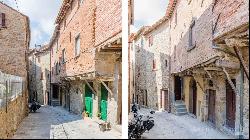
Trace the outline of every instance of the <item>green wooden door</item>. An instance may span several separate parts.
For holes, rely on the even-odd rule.
[[[100,109],[101,115],[101,119],[105,121],[107,120],[107,106],[108,92],[104,85],[102,83],[101,86],[101,102],[100,106],[101,104]]]
[[[90,89],[88,85],[85,85],[85,108],[88,113],[89,111],[89,117],[91,117],[92,119],[93,113],[93,101],[92,94],[93,94],[91,89]],[[92,86],[90,87],[93,87],[93,83],[91,82],[88,83]]]

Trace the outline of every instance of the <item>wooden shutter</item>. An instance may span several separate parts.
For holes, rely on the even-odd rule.
[[[2,27],[2,13],[0,11],[0,27]]]
[[[153,60],[153,69],[157,68],[156,67],[155,60]]]
[[[5,19],[6,21],[5,17],[5,13],[1,13],[1,18],[0,16],[1,22],[1,27],[5,27],[5,25],[6,27],[5,22],[6,24]]]

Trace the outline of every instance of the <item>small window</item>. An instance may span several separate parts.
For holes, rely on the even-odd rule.
[[[156,68],[156,63],[154,59],[153,61],[153,70],[157,69]]]
[[[143,39],[142,37],[141,39],[141,46],[142,48],[144,44]]]
[[[196,44],[194,36],[194,29],[195,21],[192,21],[191,26],[190,24],[189,35],[189,48],[188,49],[190,50],[195,47]]]
[[[66,27],[66,18],[64,21],[64,30]]]
[[[41,73],[40,77],[41,75],[40,80],[43,80],[43,72],[41,72]]]
[[[176,44],[174,47],[174,61],[176,61]]]
[[[40,63],[40,56],[38,56],[38,63]]]
[[[153,45],[153,36],[152,35],[148,37],[150,38],[148,39],[149,41],[149,47]]]
[[[51,53],[53,56],[53,46],[51,49]]]
[[[65,63],[65,49],[63,49],[62,52],[62,63]]]
[[[175,26],[177,26],[177,10],[176,8],[175,15]]]
[[[70,44],[71,42],[71,31],[69,34]]]
[[[168,61],[166,59],[165,61],[165,65],[167,68],[168,64]]]
[[[6,22],[5,13],[0,13],[0,27],[6,27],[6,23],[5,25]]]
[[[59,44],[57,39],[56,45],[57,43],[56,50],[57,52],[59,48]]]
[[[79,56],[80,54],[80,35],[78,35],[75,40],[75,56]]]

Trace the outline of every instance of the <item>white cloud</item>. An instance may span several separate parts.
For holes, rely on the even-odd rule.
[[[18,10],[30,18],[31,34],[31,47],[34,47],[34,43],[42,45],[49,41],[49,40],[52,35],[54,29],[54,25],[55,19],[59,10],[62,0],[17,0],[17,6],[14,0],[2,0],[6,3],[12,7]],[[17,8],[18,5],[18,9]]]
[[[168,3],[169,0],[135,0],[134,15],[135,21],[135,25],[138,28],[144,25],[150,25],[157,21],[158,20],[162,17],[163,17],[166,12],[167,7]]]

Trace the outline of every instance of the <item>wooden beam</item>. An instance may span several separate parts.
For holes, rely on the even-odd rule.
[[[226,44],[230,47],[238,46],[239,47],[245,47],[249,46],[248,41],[245,41],[248,39],[235,38],[231,38],[229,39],[225,39]]]
[[[84,80],[87,85],[92,91],[95,95],[98,95],[96,92],[91,86],[86,79]]]
[[[220,67],[224,67],[234,69],[240,69],[240,67],[239,63],[233,62],[229,60],[223,60],[219,59],[221,60],[217,60],[215,63],[216,66]]]
[[[239,95],[238,92],[238,91],[231,80],[231,79],[225,68],[226,67],[223,67],[223,71],[225,74],[231,87],[237,95]]]
[[[218,47],[214,49],[221,51],[222,51],[234,57],[237,57],[234,53],[227,49],[219,48]],[[220,46],[219,44],[218,46]]]
[[[113,93],[105,83],[101,80],[99,80],[104,86],[108,91],[109,92],[110,92],[111,96],[112,98],[114,94]]]
[[[236,55],[237,55],[241,65],[243,66],[244,73],[246,74],[248,81],[249,79],[249,73],[248,75],[249,69],[247,67],[242,55],[242,54],[239,49],[238,47],[234,46],[234,48]]]
[[[207,71],[222,71],[222,69],[217,67],[204,67],[204,70]]]

